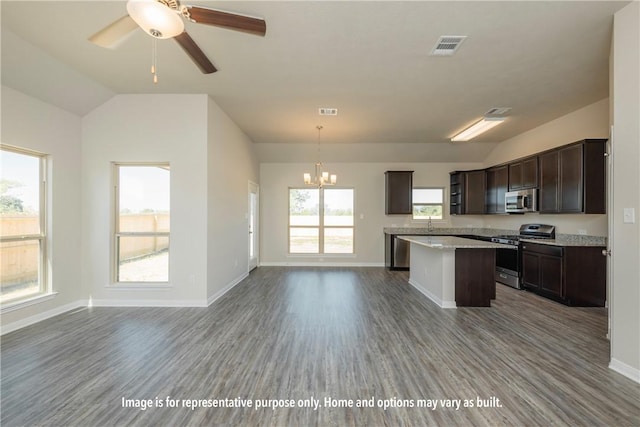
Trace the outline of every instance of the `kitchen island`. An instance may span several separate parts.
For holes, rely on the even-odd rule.
[[[410,254],[410,276],[409,283],[430,299],[443,308],[470,307],[490,307],[491,299],[495,299],[495,248],[511,248],[516,251],[516,246],[449,236],[398,236],[398,238],[408,241],[411,245]]]

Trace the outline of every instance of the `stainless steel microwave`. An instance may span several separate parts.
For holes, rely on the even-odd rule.
[[[538,189],[527,189],[525,190],[506,192],[505,197],[505,211],[508,213],[515,213],[536,212],[538,209]]]

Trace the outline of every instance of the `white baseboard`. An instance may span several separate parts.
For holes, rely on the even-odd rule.
[[[36,314],[10,323],[0,325],[0,336],[39,322],[64,313],[79,308],[83,308],[87,307],[87,300],[80,300],[63,305],[59,307]]]
[[[129,300],[115,299],[93,299],[90,303],[91,306],[96,307],[207,307],[205,300],[151,300],[133,299]]]
[[[207,300],[207,306],[209,306],[238,284],[247,277],[248,277],[249,273],[247,272],[241,275],[235,279],[222,289],[211,296]]]
[[[261,261],[260,264],[261,267],[266,266],[279,266],[302,267],[385,267],[384,263],[365,263],[343,262],[337,262],[325,261],[321,262],[315,261],[308,261],[286,262],[265,262]]]
[[[206,300],[148,300],[132,299],[128,300],[116,299],[100,299],[80,300],[10,323],[0,325],[0,335],[3,335],[50,318],[78,308],[95,307],[203,307],[207,307],[247,277],[249,273],[244,273],[235,279],[221,290]]]
[[[610,361],[609,368],[634,381],[640,384],[640,369],[635,368],[618,360],[612,358]]]
[[[427,290],[422,288],[417,283],[410,279],[408,283],[420,292],[435,303],[440,307],[446,309],[457,308],[455,301],[444,301],[439,298]]]

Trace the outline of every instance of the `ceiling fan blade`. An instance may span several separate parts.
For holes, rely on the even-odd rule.
[[[262,36],[266,35],[266,22],[262,19],[249,17],[232,13],[226,12],[194,6],[187,6],[188,11],[191,19],[197,23],[207,24],[224,28]]]
[[[174,38],[183,49],[191,58],[205,75],[216,72],[217,70],[204,53],[189,35],[186,31],[175,37]]]
[[[114,48],[127,38],[135,29],[139,28],[136,22],[128,15],[126,15],[89,37],[89,41],[99,46],[107,48]]]

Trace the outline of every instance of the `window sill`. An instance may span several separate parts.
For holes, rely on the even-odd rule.
[[[0,313],[3,314],[33,305],[41,303],[52,299],[57,296],[58,292],[53,292],[39,295],[23,300],[12,302],[7,303],[2,305],[0,309]]]
[[[170,283],[156,282],[150,282],[146,283],[140,282],[133,282],[129,283],[117,283],[108,285],[104,285],[106,289],[119,290],[149,290],[168,289],[173,287]]]
[[[343,258],[357,258],[357,254],[287,254],[286,257],[289,258],[303,258],[301,259],[308,258],[332,258],[336,259]]]

